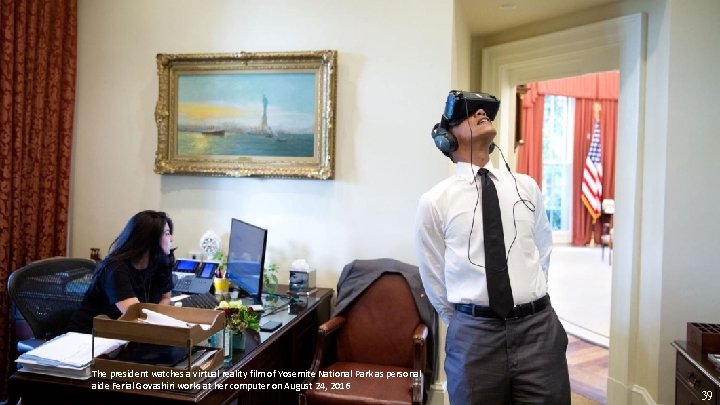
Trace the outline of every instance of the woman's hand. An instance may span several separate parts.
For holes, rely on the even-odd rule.
[[[170,301],[171,296],[171,292],[167,292],[163,294],[160,300],[159,304],[168,305],[170,305],[171,299]]]
[[[135,297],[131,297],[115,303],[115,304],[118,308],[122,314],[125,314],[130,305],[141,302]]]

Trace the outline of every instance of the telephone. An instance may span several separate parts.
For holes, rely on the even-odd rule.
[[[208,293],[213,284],[213,278],[220,265],[220,262],[202,262],[190,259],[177,259],[173,271],[173,278],[174,284],[173,291],[181,293],[201,294]]]

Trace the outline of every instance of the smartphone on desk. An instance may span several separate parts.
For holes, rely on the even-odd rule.
[[[281,325],[282,327],[282,322],[274,321],[268,321],[266,322],[260,326],[260,331],[271,332],[277,330]]]

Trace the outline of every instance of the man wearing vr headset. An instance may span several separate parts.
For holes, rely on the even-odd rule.
[[[547,273],[552,245],[551,229],[545,213],[541,191],[532,177],[508,171],[495,169],[489,161],[496,131],[492,124],[499,107],[499,101],[492,95],[472,92],[450,91],[440,123],[433,128],[432,136],[437,147],[457,165],[456,174],[439,183],[420,198],[417,215],[417,253],[421,277],[429,299],[447,325],[445,370],[447,375],[450,403],[454,405],[483,404],[570,404],[570,388],[566,358],[567,336],[550,303],[547,293]]]

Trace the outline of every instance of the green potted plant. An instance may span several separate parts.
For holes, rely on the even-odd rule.
[[[216,309],[224,311],[225,317],[225,330],[229,333],[233,350],[244,350],[244,331],[249,330],[258,331],[260,327],[259,322],[259,314],[255,312],[247,306],[243,305],[241,301],[236,300],[234,301],[221,301]]]

